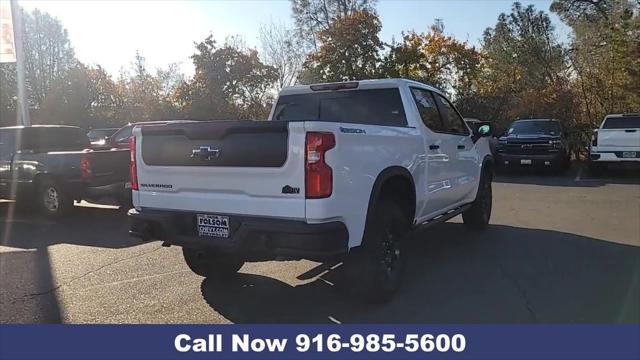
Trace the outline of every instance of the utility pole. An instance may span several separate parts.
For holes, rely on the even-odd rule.
[[[22,125],[27,126],[31,125],[29,114],[28,100],[26,94],[25,73],[24,60],[23,35],[24,36],[21,12],[16,0],[10,0],[14,35],[16,58],[16,63],[18,95],[18,103],[16,108],[17,116],[21,121]]]

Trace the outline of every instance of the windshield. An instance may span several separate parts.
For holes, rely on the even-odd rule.
[[[561,133],[560,123],[553,121],[543,120],[545,121],[522,121],[514,122],[508,131],[508,135],[550,135],[559,136]]]
[[[316,121],[339,122],[382,125],[391,126],[406,126],[406,120],[400,94],[397,88],[384,89],[360,90],[336,92],[323,92],[295,95],[285,95],[280,97],[276,106],[273,117],[273,121]]]
[[[95,129],[90,131],[87,135],[90,139],[95,140],[103,139],[104,138],[108,137],[116,131],[118,129]]]
[[[132,134],[133,125],[127,125],[119,130],[114,134],[111,136],[113,140],[117,143],[128,141],[129,138]]]

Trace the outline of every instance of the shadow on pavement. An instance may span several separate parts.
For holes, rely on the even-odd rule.
[[[105,248],[121,248],[140,245],[128,236],[128,224],[124,212],[113,208],[75,207],[69,215],[62,219],[54,221],[45,219],[31,213],[29,208],[21,207],[10,201],[0,201],[0,245],[10,247],[0,252],[0,317],[0,323],[26,322],[33,323],[59,323],[62,319],[60,307],[56,294],[56,282],[53,278],[51,260],[48,247],[57,244],[69,244]]]
[[[494,182],[503,183],[556,186],[585,187],[598,187],[610,184],[640,184],[640,167],[631,165],[623,166],[610,166],[606,171],[599,175],[595,175],[591,174],[587,167],[586,163],[577,162],[572,164],[572,167],[565,172],[560,174],[556,174],[547,169],[525,168],[519,168],[504,170],[497,173],[494,177]]]
[[[307,283],[295,287],[269,277],[240,273],[236,279],[224,282],[206,278],[201,285],[202,295],[212,309],[236,323],[324,323],[333,322],[356,323],[509,323],[552,322],[559,323],[640,322],[640,289],[640,248],[612,243],[596,239],[560,232],[493,225],[481,233],[468,231],[462,224],[446,223],[413,235],[408,246],[409,260],[403,287],[391,303],[384,305],[363,305],[345,297],[336,288],[341,286],[341,267],[330,271]]]
[[[62,243],[107,248],[123,248],[141,244],[128,236],[129,227],[125,212],[115,208],[103,208],[79,206],[75,206],[71,212],[63,218],[55,220],[49,220],[33,213],[31,209],[19,206],[12,202],[1,201],[0,206],[0,245],[23,249],[44,248],[48,246]]]
[[[28,318],[29,322],[46,323],[60,323],[62,318],[54,287],[54,281],[52,277],[49,253],[46,248],[40,248],[32,251],[0,252],[0,273],[2,277],[0,283],[2,290],[0,294],[0,323],[9,323],[22,322]],[[22,294],[21,307],[6,305],[19,299],[11,298],[15,292]],[[30,271],[7,271],[7,269],[27,269]],[[8,289],[10,283],[12,288]]]

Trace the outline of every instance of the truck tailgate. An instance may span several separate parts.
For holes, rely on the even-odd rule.
[[[96,186],[107,185],[119,183],[126,183],[129,179],[129,163],[130,157],[128,149],[111,149],[113,150],[96,151],[88,152],[92,174],[91,185]]]
[[[640,129],[598,129],[598,146],[607,147],[636,147],[640,148]]]
[[[304,123],[238,121],[212,121],[208,122],[170,124],[159,126],[146,126],[135,129],[137,169],[139,190],[134,196],[135,207],[180,210],[224,214],[246,214],[257,216],[303,219],[305,215],[304,182]]]

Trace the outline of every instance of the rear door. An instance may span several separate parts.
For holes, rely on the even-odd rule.
[[[598,147],[624,148],[635,147],[640,148],[640,115],[634,115],[632,116],[623,116],[607,117],[598,131]]]
[[[303,219],[305,215],[304,182],[304,165],[305,132],[303,123],[238,121],[213,121],[209,122],[182,123],[161,125],[147,125],[135,128],[139,191],[134,194],[134,203],[145,208],[170,209],[221,214],[239,214],[296,219]]]

